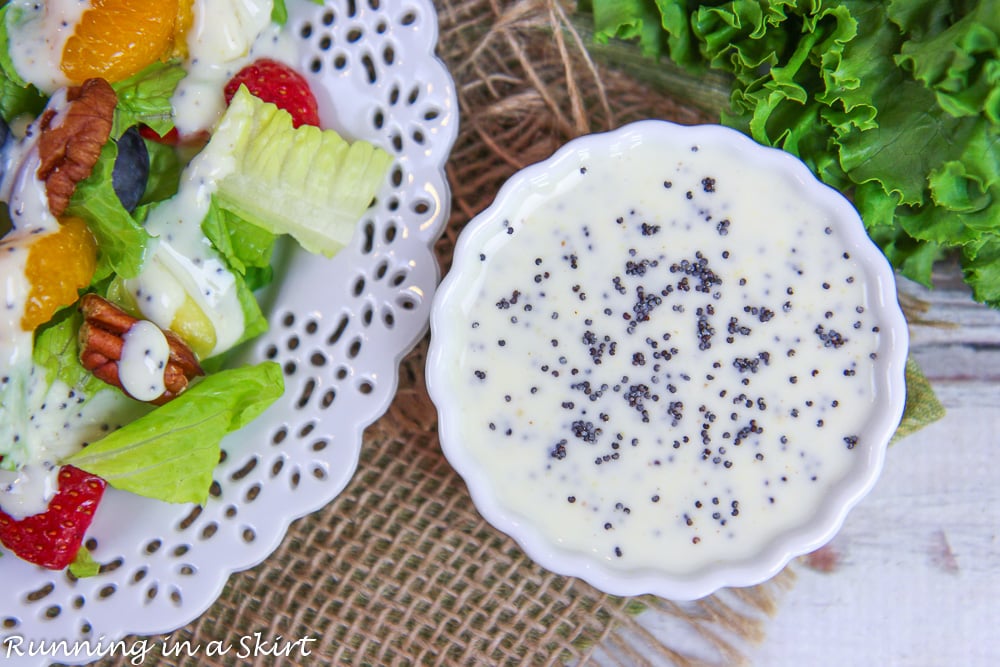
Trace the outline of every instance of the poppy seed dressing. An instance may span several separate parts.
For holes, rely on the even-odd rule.
[[[879,342],[864,270],[831,223],[832,214],[800,195],[793,180],[776,180],[723,147],[701,146],[671,158],[653,146],[640,143],[610,157],[592,160],[549,187],[549,196],[526,198],[482,245],[475,274],[451,326],[462,327],[454,339],[459,351],[449,381],[468,407],[460,420],[460,438],[492,481],[500,505],[523,517],[562,549],[595,555],[614,567],[689,573],[708,563],[751,557],[776,536],[808,522],[829,489],[848,474],[873,405],[874,361]]]

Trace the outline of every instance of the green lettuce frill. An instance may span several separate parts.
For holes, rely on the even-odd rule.
[[[681,0],[593,0],[580,6],[593,11],[597,39],[638,39],[643,53],[654,58],[664,55],[693,73],[720,69],[733,77],[729,108],[720,119],[762,143],[796,153],[824,182],[852,196],[870,233],[894,265],[908,278],[930,286],[932,264],[949,250],[959,253],[965,277],[977,300],[1000,308],[1000,2],[996,0],[891,0],[880,2],[857,0],[740,0],[698,3]]]

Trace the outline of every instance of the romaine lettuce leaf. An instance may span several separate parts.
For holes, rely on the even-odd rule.
[[[23,362],[8,365],[4,370],[3,380],[0,384],[0,470],[15,470],[29,460],[31,454],[29,441],[21,435],[27,430],[29,417],[28,402],[28,394],[32,379],[33,365]]]
[[[244,331],[234,346],[246,341],[254,339],[268,330],[268,323],[246,277],[238,272],[234,273],[238,299],[240,303],[244,318]],[[256,277],[255,273],[250,276]]]
[[[225,370],[200,379],[178,397],[108,435],[63,461],[102,477],[113,487],[140,495],[173,503],[203,503],[207,500],[214,470],[219,460],[221,439],[228,433],[242,427],[255,418],[284,392],[282,370],[274,361]]]
[[[77,308],[62,309],[52,320],[36,330],[32,356],[21,358],[4,369],[4,380],[0,385],[0,456],[4,456],[0,467],[11,470],[37,458],[39,449],[51,446],[50,438],[59,438],[66,446],[72,439],[78,445],[103,433],[104,424],[111,428],[136,418],[150,410],[152,406],[136,401],[98,379],[80,364],[77,336],[82,317]],[[73,402],[66,417],[40,416],[46,411],[58,412],[65,409],[70,397]],[[72,432],[63,431],[66,418],[77,421]]]
[[[262,269],[270,266],[276,235],[260,226],[250,223],[231,211],[219,206],[217,199],[213,196],[208,213],[202,223],[202,231],[233,269],[244,275],[252,268]],[[252,289],[257,289],[263,285],[251,285]]]
[[[287,22],[288,16],[285,0],[274,0],[271,16],[271,21],[279,25],[283,25]],[[324,0],[311,0],[312,4],[322,5],[324,4]]]
[[[177,193],[184,163],[174,147],[155,141],[145,140],[150,163],[149,175],[143,195],[139,205],[145,208],[143,212],[135,215],[140,220],[144,220],[149,204],[155,203],[168,199]]]
[[[83,319],[78,309],[74,307],[62,310],[50,321],[36,331],[32,355],[34,363],[45,372],[45,380],[49,384],[58,380],[86,396],[91,396],[104,389],[109,387],[83,367],[79,360],[78,331]]]
[[[284,0],[274,0],[272,7],[271,17],[271,21],[279,25],[283,25],[287,22],[288,16],[286,5]]]
[[[79,356],[78,332],[83,320],[82,313],[75,307],[69,307],[60,311],[52,320],[36,330],[32,358],[36,371],[44,374],[43,382],[47,385],[63,383],[79,397],[79,406],[82,410],[89,402],[99,395],[111,422],[117,424],[136,418],[152,409],[151,405],[134,399],[96,377],[81,364]]]
[[[111,136],[117,138],[132,125],[145,124],[162,136],[174,127],[171,98],[179,82],[186,74],[184,67],[176,61],[154,63],[133,76],[111,85],[118,97],[118,105],[116,109]]]
[[[268,326],[254,292],[270,283],[273,273],[270,262],[277,236],[257,225],[249,223],[237,215],[221,207],[213,196],[206,216],[201,225],[203,232],[228,265],[235,277],[237,294],[244,315],[244,330],[239,343],[254,338],[267,330]],[[206,368],[213,368],[223,360],[213,360]]]
[[[124,208],[113,188],[112,173],[117,153],[116,142],[110,141],[104,145],[98,161],[89,177],[78,184],[66,211],[68,215],[79,217],[86,221],[98,244],[98,264],[94,279],[95,283],[104,280],[114,272],[127,279],[138,274],[150,245],[151,237],[146,231]]]
[[[236,166],[219,181],[216,196],[219,205],[246,220],[277,234],[290,234],[305,250],[331,257],[351,240],[360,221],[388,173],[393,157],[386,151],[364,140],[349,142],[334,130],[305,125],[294,128],[290,113],[252,95],[244,85],[239,87],[204,150],[206,154],[226,155]]]

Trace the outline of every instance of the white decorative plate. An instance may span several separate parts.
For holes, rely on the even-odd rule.
[[[202,508],[159,503],[109,489],[88,534],[93,555],[105,567],[97,577],[80,580],[29,565],[7,554],[0,558],[0,651],[4,664],[81,663],[96,659],[96,654],[23,656],[4,650],[3,640],[18,637],[24,653],[31,642],[66,640],[96,650],[127,634],[147,635],[168,632],[195,619],[215,601],[231,573],[258,564],[278,546],[292,520],[325,506],[346,486],[357,466],[364,428],[385,412],[395,393],[399,362],[425,331],[439,268],[431,250],[448,216],[451,200],[443,170],[457,132],[458,114],[453,81],[436,55],[437,17],[430,0],[333,0],[322,6],[299,0],[290,3],[288,25],[301,44],[301,64],[316,91],[324,121],[350,138],[365,138],[389,150],[396,158],[386,181],[350,245],[331,261],[284,248],[279,282],[265,300],[271,329],[245,352],[248,361],[272,359],[284,366],[286,395],[249,427],[226,438],[210,501]]]

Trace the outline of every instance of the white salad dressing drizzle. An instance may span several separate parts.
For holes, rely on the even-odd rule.
[[[16,471],[0,470],[0,508],[16,520],[46,511],[50,501],[58,490],[59,461],[79,450],[84,444],[98,439],[138,416],[145,408],[139,403],[131,402],[116,390],[106,389],[88,397],[57,379],[50,386],[35,368],[27,378],[24,396],[26,409],[34,417],[25,423],[21,436],[27,440],[31,448],[31,457]],[[38,409],[44,404],[46,409]]]
[[[0,509],[17,521],[45,511],[48,504],[58,491],[58,466],[51,461],[33,461],[23,465],[18,471],[0,470]]]
[[[0,416],[0,437],[15,440],[26,455],[17,471],[0,470],[0,509],[17,519],[44,511],[58,487],[58,461],[107,429],[111,415],[125,417],[115,392],[103,392],[92,401],[57,380],[50,385],[40,377],[31,359],[33,333],[20,327],[31,287],[25,274],[31,243],[59,228],[59,221],[50,213],[45,184],[36,177],[40,162],[37,145],[38,129],[33,122],[26,130],[23,141],[5,146],[3,178],[0,182],[0,201],[8,202],[13,228],[0,242],[0,279],[3,285],[4,307],[0,316],[0,365],[3,369],[4,399]],[[64,89],[52,95],[47,108],[57,113],[49,122],[55,128],[61,123],[66,105]],[[42,404],[48,405],[45,411],[38,410]]]
[[[11,179],[4,179],[2,189],[14,188],[14,195],[9,199],[11,218],[16,226],[0,242],[0,279],[3,283],[3,308],[0,317],[0,362],[10,368],[23,368],[24,363],[30,362],[32,332],[23,330],[21,323],[26,307],[26,301],[31,287],[25,274],[31,244],[42,234],[47,233],[51,228],[44,216],[37,215],[40,209],[47,213],[47,199],[43,186],[34,175],[39,163],[37,149],[33,149],[26,157],[21,168],[16,171]]]
[[[194,4],[194,23],[187,35],[188,59],[188,73],[178,86],[172,99],[176,127],[182,135],[208,130],[218,119],[226,107],[222,91],[227,81],[248,63],[258,58],[267,57],[296,66],[297,50],[291,35],[270,21],[273,4],[272,0],[205,0]]]
[[[193,159],[184,170],[177,194],[152,210],[144,226],[157,240],[139,276],[125,281],[125,286],[133,295],[142,314],[165,330],[171,328],[178,311],[189,297],[195,301],[215,328],[216,342],[213,354],[229,349],[242,335],[245,323],[234,277],[202,231],[201,224],[208,212],[218,182],[236,167],[232,156],[211,144]]]
[[[152,211],[145,225],[147,230],[158,238],[152,254],[138,277],[125,281],[143,314],[161,327],[170,328],[178,310],[190,295],[212,322],[216,335],[215,353],[228,349],[240,338],[244,329],[244,318],[234,278],[201,230],[200,224],[208,212],[216,184],[236,167],[228,148],[214,143],[199,153],[184,170],[178,194]],[[271,0],[206,0],[194,4],[194,22],[187,35],[188,73],[178,86],[172,98],[175,125],[183,135],[210,129],[218,121],[225,109],[224,97],[221,93],[227,81],[253,59],[267,57],[293,65],[297,56],[297,48],[291,36],[270,20],[273,4]]]
[[[162,395],[166,389],[164,377],[170,352],[169,342],[161,329],[148,320],[138,320],[122,337],[124,342],[118,366],[119,378],[124,390],[135,399],[142,401],[151,401]]]
[[[61,70],[62,53],[68,38],[72,35],[84,12],[92,6],[90,0],[48,0],[44,3],[33,0],[11,0],[7,16],[7,32],[10,39],[9,52],[16,71],[22,79],[32,82],[42,91],[49,94],[70,83]]]
[[[0,363],[9,364],[11,369],[24,369],[23,364],[30,363],[32,332],[22,330],[21,321],[24,315],[30,286],[25,274],[30,245],[41,237],[58,229],[59,222],[50,212],[45,185],[37,177],[40,160],[37,147],[38,131],[35,122],[27,127],[23,141],[8,143],[3,154],[3,177],[0,181],[0,202],[7,202],[13,228],[0,241],[0,280],[2,284],[4,306],[0,321]],[[51,127],[59,127],[66,104],[65,91],[61,90],[51,97],[47,108],[57,112],[50,121]]]
[[[793,182],[774,179],[721,147],[702,147],[670,157],[651,144],[638,144],[622,154],[582,161],[580,170],[551,185],[551,197],[527,198],[481,247],[480,268],[449,321],[461,324],[452,341],[459,352],[448,383],[464,396],[458,436],[484,472],[503,507],[527,519],[561,549],[590,554],[617,568],[691,573],[709,562],[737,560],[755,554],[778,534],[802,525],[852,466],[854,447],[873,408],[874,356],[880,337],[871,319],[864,270],[831,224],[824,206],[800,197]]]

